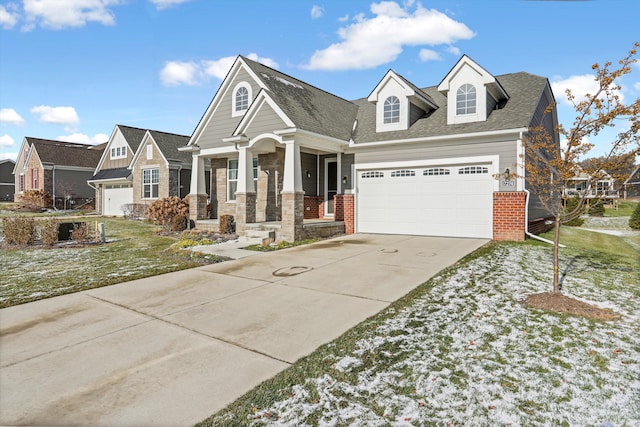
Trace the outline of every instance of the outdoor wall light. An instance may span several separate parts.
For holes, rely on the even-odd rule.
[[[348,176],[346,175],[344,175],[342,179],[342,183],[345,184],[348,182]]]
[[[505,168],[504,176],[506,181],[510,180],[510,170],[509,168]]]
[[[309,170],[305,170],[305,175],[307,178],[311,178],[311,172]]]

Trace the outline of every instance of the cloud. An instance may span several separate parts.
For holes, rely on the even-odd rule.
[[[109,136],[103,133],[99,133],[90,138],[87,134],[78,133],[74,133],[69,135],[63,136],[59,136],[55,139],[61,141],[96,145],[109,141]]]
[[[448,46],[446,49],[446,51],[454,55],[459,56],[461,53],[460,49],[454,46]]]
[[[3,5],[0,5],[0,26],[4,29],[11,29],[16,25],[18,21],[18,17],[17,13],[13,12]]]
[[[343,16],[338,18],[338,21],[341,22],[347,22],[349,19],[349,14],[347,14]]]
[[[324,16],[324,9],[322,6],[314,5],[313,5],[311,9],[311,15],[312,19],[318,19]]]
[[[370,10],[375,16],[369,19],[362,14],[356,16],[353,23],[337,30],[341,41],[313,54],[308,64],[302,67],[307,69],[338,70],[371,68],[394,61],[402,52],[404,46],[424,46],[449,45],[461,39],[471,39],[476,35],[464,24],[454,20],[445,14],[434,9],[425,9],[418,3],[413,11],[410,10],[411,1],[404,8],[394,1],[384,1],[371,4]]]
[[[196,62],[168,61],[160,72],[160,78],[164,85],[169,86],[187,85],[192,86],[202,84],[212,77],[221,80],[223,80],[236,59],[236,56],[228,56],[213,60],[203,60]],[[263,64],[272,68],[278,68],[279,64],[274,60],[269,58],[261,57],[254,53],[251,53],[245,56],[250,59]]]
[[[421,49],[419,53],[419,57],[421,61],[425,62],[428,61],[436,60],[440,60],[442,59],[438,53],[432,50],[428,49]]]
[[[7,123],[18,126],[21,126],[25,124],[25,120],[12,108],[2,108],[0,111],[0,123]]]
[[[41,27],[57,30],[69,27],[80,27],[84,26],[89,22],[96,22],[106,25],[115,25],[115,15],[109,7],[121,4],[123,0],[24,0],[23,5],[26,23],[22,30],[29,31],[39,24]]]
[[[158,10],[161,10],[166,9],[189,1],[191,0],[148,0],[155,5]]]
[[[15,142],[8,134],[7,134],[0,136],[0,149],[2,149],[13,146]]]
[[[33,115],[37,116],[41,122],[58,124],[69,125],[79,123],[79,118],[74,108],[72,107],[53,107],[42,105],[41,106],[33,107],[30,111]]]
[[[561,80],[552,81],[551,85],[554,95],[562,101],[566,105],[573,106],[572,102],[567,97],[565,91],[569,88],[575,97],[575,103],[581,102],[586,94],[594,94],[599,90],[599,86],[595,79],[595,76],[591,74],[587,74],[583,75],[577,75]],[[622,102],[624,98],[621,91],[615,91]]]

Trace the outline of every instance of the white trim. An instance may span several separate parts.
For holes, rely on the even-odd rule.
[[[526,161],[524,153],[524,142],[521,134],[519,138],[516,143],[516,191],[524,191],[525,173],[525,161]]]
[[[236,117],[244,115],[249,109],[252,103],[252,89],[250,84],[245,81],[241,81],[235,85],[231,93],[231,107],[232,117]],[[247,108],[243,110],[236,110],[236,94],[238,90],[243,87],[247,89],[248,95],[248,99]]]
[[[334,213],[328,213],[328,205],[329,207],[328,198],[328,182],[329,184],[328,177],[329,179],[328,172],[328,163],[336,163],[336,167],[337,169],[338,163],[338,157],[332,157],[330,158],[325,158],[324,171],[324,189],[323,193],[324,203],[324,211],[323,213],[324,217],[330,218],[335,216],[335,204],[334,207]],[[336,169],[336,176],[337,181],[339,181],[339,174]],[[336,191],[338,188],[338,184],[336,182]],[[336,194],[340,194],[337,191]]]
[[[246,112],[233,133],[233,136],[237,136],[243,134],[250,125],[258,113],[265,103],[273,109],[276,114],[283,122],[287,127],[292,128],[296,125],[293,122],[282,110],[277,104],[268,94],[265,90],[261,90],[254,101]]]

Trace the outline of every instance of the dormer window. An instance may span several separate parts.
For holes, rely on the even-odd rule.
[[[383,113],[384,115],[383,122],[384,124],[399,123],[400,121],[400,103],[399,99],[395,96],[390,96],[385,100]]]
[[[232,93],[232,117],[243,115],[248,109],[251,101],[251,87],[248,83],[244,82],[239,82],[235,87]]]
[[[457,90],[456,99],[456,115],[476,114],[476,89],[473,85],[469,84],[464,84]]]

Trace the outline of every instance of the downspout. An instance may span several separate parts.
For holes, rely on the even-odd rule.
[[[549,244],[554,245],[554,242],[536,235],[528,231],[528,223],[530,194],[529,190],[525,188],[526,180],[524,176],[527,170],[523,167],[522,174],[523,172],[523,190],[526,194],[525,215],[525,235],[529,237]],[[520,132],[520,144],[524,144],[522,137],[524,133]],[[559,247],[564,248],[567,247],[559,243]],[[525,159],[523,156],[522,160],[524,163]]]
[[[52,189],[52,193],[53,209],[57,211],[56,204],[56,194],[55,171],[55,164],[53,164],[52,167],[52,185],[53,183]],[[42,176],[43,182],[43,189],[44,187],[44,167],[43,170],[43,178]]]

